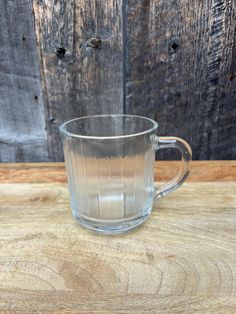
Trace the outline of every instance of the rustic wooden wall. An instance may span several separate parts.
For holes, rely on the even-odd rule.
[[[160,126],[159,135],[177,135],[189,141],[193,149],[193,159],[236,159],[236,4],[234,0],[141,0],[67,0],[2,0],[0,4],[0,97],[0,161],[58,161],[63,159],[58,130],[58,125],[65,120],[83,115],[102,113],[130,113],[148,116],[157,120]],[[161,158],[176,158],[172,151],[158,156]]]

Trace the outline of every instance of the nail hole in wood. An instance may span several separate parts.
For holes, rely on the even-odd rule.
[[[22,40],[25,41],[26,39],[26,37],[24,36],[22,36]]]
[[[101,38],[91,38],[87,40],[87,46],[93,48],[97,49],[101,49],[102,47],[102,42]]]
[[[175,53],[176,51],[179,46],[178,44],[174,42],[171,46],[174,51]]]
[[[213,85],[217,85],[218,83],[218,78],[216,77],[210,80],[210,81]]]
[[[66,51],[66,49],[62,47],[58,47],[56,51],[56,56],[60,59],[64,58]]]
[[[35,94],[34,98],[37,102],[38,99],[38,96],[36,95]]]

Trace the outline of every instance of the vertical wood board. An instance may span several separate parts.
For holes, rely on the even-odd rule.
[[[164,1],[150,0],[143,1],[127,0],[127,30],[126,71],[127,75],[126,88],[126,109],[128,113],[144,115],[156,119],[159,123],[159,134],[180,136],[189,141],[193,149],[193,158],[198,159],[231,159],[236,157],[236,128],[235,61],[235,2],[230,0],[187,1],[183,0]],[[170,151],[170,153],[157,154],[161,157],[176,158],[175,152]]]
[[[59,137],[58,126],[63,122],[73,118],[91,114],[108,113],[121,113],[123,109],[123,84],[122,75],[123,71],[122,58],[122,44],[121,21],[122,1],[118,0],[94,1],[77,1],[71,0],[67,2],[61,1],[44,0],[39,2],[34,2],[37,36],[40,47],[41,63],[41,72],[44,79],[44,93],[47,104],[47,121],[50,158],[55,161],[63,160],[63,156]]]
[[[27,0],[23,0],[11,1],[3,0],[0,5],[0,86],[0,161],[6,162],[23,161],[48,161],[47,138],[45,130],[44,113],[44,105],[43,101],[39,74],[37,54],[35,43],[34,27],[31,2]]]

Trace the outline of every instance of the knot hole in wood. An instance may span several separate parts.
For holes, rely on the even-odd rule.
[[[87,46],[93,48],[97,49],[101,49],[102,47],[102,42],[101,38],[97,37],[95,38],[91,38],[87,40]]]
[[[66,51],[67,50],[63,47],[58,47],[56,51],[56,56],[60,59],[64,58]]]

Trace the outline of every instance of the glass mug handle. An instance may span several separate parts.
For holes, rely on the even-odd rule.
[[[167,148],[174,148],[179,150],[182,156],[182,161],[181,166],[179,170],[179,172],[176,177],[175,177],[169,182],[165,183],[159,187],[156,187],[155,194],[156,195],[154,195],[156,199],[161,197],[175,190],[180,186],[181,186],[188,176],[189,174],[189,165],[192,158],[192,152],[190,147],[187,142],[186,143],[183,139],[176,137],[159,137],[155,135],[153,135],[154,149],[157,150]]]

